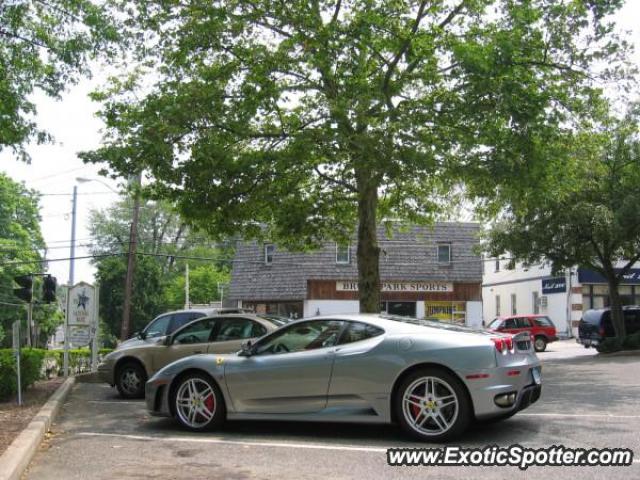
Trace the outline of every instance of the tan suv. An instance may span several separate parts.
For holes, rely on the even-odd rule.
[[[203,353],[232,353],[240,350],[243,341],[260,337],[278,328],[279,322],[251,314],[222,314],[197,319],[181,327],[169,335],[132,339],[127,341],[105,357],[98,367],[100,378],[112,386],[116,386],[121,396],[125,398],[143,398],[146,380],[162,367],[174,361],[187,356]]]

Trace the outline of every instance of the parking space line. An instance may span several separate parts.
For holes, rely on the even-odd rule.
[[[111,401],[105,400],[89,400],[88,403],[103,404],[131,404],[138,405],[142,406],[145,405],[143,401],[138,402],[132,401],[123,401],[115,400]]]
[[[553,417],[574,417],[597,418],[602,418],[606,419],[615,418],[640,418],[640,415],[628,415],[606,414],[581,414],[559,413],[518,413],[517,416],[530,416]]]
[[[389,447],[378,447],[364,446],[360,447],[344,445],[330,445],[278,442],[260,442],[227,440],[208,437],[204,438],[182,437],[163,437],[143,435],[137,435],[119,434],[95,432],[79,432],[77,435],[89,437],[109,437],[133,440],[152,441],[187,443],[201,443],[244,446],[247,447],[264,447],[287,448],[317,450],[342,451],[349,451],[371,453],[386,453]],[[632,462],[636,464],[640,463],[640,459],[634,459]],[[423,448],[430,448],[426,446]]]
[[[308,449],[317,450],[351,451],[375,453],[386,453],[387,448],[375,447],[360,447],[344,445],[330,445],[278,442],[256,442],[229,440],[208,437],[204,438],[182,437],[165,437],[138,435],[117,434],[96,432],[81,432],[77,435],[85,436],[106,437],[110,437],[134,440],[141,440],[148,441],[153,440],[165,442],[205,443],[216,444],[245,446]]]

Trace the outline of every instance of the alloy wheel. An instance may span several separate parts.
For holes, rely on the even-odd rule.
[[[212,386],[207,383],[204,379],[195,377],[185,379],[180,386],[177,392],[175,399],[176,412],[181,422],[190,427],[196,429],[204,428],[209,424],[216,414],[216,398]]]
[[[430,376],[418,378],[405,389],[402,399],[402,411],[408,425],[421,435],[430,436],[439,436],[450,430],[455,423],[459,413],[459,400],[453,388],[447,382],[437,377]]]
[[[139,391],[142,381],[138,373],[135,369],[126,369],[122,372],[121,383],[122,387],[127,394],[134,395]]]

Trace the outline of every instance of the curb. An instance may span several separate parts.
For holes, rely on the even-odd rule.
[[[75,382],[75,377],[69,377],[53,394],[27,426],[12,442],[0,457],[0,480],[19,480],[35,454],[46,432],[48,432],[53,419],[61,408],[68,394]]]
[[[97,372],[86,372],[88,373],[77,374],[75,375],[76,383],[104,383],[104,380],[102,380]]]

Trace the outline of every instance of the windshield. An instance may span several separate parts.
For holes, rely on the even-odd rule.
[[[487,328],[491,329],[495,329],[499,327],[502,321],[500,318],[497,318],[490,322]]]
[[[290,318],[272,314],[258,314],[257,316],[264,319],[269,321],[277,326],[282,326],[292,321]]]

